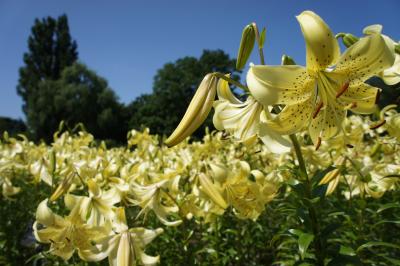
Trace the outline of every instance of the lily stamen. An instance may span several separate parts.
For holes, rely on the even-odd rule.
[[[322,101],[320,102],[319,103],[316,108],[315,112],[313,114],[312,118],[315,119],[318,114],[323,106],[323,102]]]
[[[336,98],[338,98],[346,92],[349,87],[349,82],[346,82],[340,89],[337,93],[336,96]]]
[[[317,142],[315,147],[315,151],[316,151],[320,148],[322,140],[321,137],[318,137]]]
[[[386,120],[382,120],[377,123],[370,126],[370,129],[376,129],[380,127],[386,123]]]

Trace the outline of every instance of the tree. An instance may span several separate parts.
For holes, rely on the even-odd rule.
[[[106,80],[100,77],[81,63],[76,63],[69,67],[65,68],[59,80],[44,80],[39,83],[38,90],[35,97],[31,99],[30,105],[31,109],[28,115],[28,120],[31,121],[31,127],[35,133],[46,141],[51,141],[53,134],[57,129],[60,122],[63,121],[71,127],[82,122],[86,129],[97,138],[102,139],[113,139],[121,142],[125,141],[127,129],[125,121],[123,106],[118,101],[118,99],[114,92],[109,88]]]
[[[27,122],[29,126],[38,122],[31,119],[37,116],[31,114],[33,111],[38,109],[31,105],[38,101],[38,94],[44,95],[40,90],[43,81],[54,81],[60,78],[62,71],[67,67],[71,65],[78,60],[77,44],[72,39],[70,35],[67,16],[63,15],[56,19],[48,17],[41,20],[36,19],[28,40],[28,51],[23,55],[24,66],[20,68],[19,73],[20,75],[17,87],[17,93],[23,98],[23,110],[27,117]],[[43,135],[38,135],[34,132],[37,137],[43,137]]]
[[[232,73],[232,78],[239,79],[238,73],[235,69],[235,59],[231,59],[228,54],[220,50],[212,51],[208,50],[204,50],[202,55],[198,59],[194,57],[185,57],[174,62],[165,64],[163,68],[159,70],[154,78],[153,93],[139,97],[128,106],[130,116],[129,127],[139,129],[144,126],[149,127],[152,133],[168,135],[176,128],[197,88],[204,76],[208,73],[217,71],[225,73]],[[203,135],[205,126],[213,128],[211,119],[210,119],[194,134],[198,137]]]
[[[22,120],[18,119],[18,120],[6,117],[0,117],[0,137],[2,136],[5,131],[7,131],[10,136],[15,136],[20,133],[26,133],[26,126],[24,122]]]

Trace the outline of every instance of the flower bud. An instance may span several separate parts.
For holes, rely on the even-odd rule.
[[[56,200],[61,196],[66,193],[67,193],[71,186],[74,180],[75,174],[73,171],[66,176],[59,186],[58,186],[49,199],[50,202],[52,202]]]
[[[400,44],[396,44],[395,47],[395,53],[400,54]]]
[[[281,61],[281,65],[296,65],[296,63],[292,57],[285,55],[283,55]]]
[[[346,34],[343,39],[343,41],[347,48],[348,47],[349,47],[354,44],[359,40],[359,38],[351,34]],[[347,42],[347,46],[346,44]]]
[[[211,74],[207,74],[202,81],[199,87],[191,101],[187,110],[184,116],[178,126],[165,142],[166,145],[170,147],[176,145],[192,134],[204,121],[207,117],[212,107],[216,94],[217,78]]]
[[[252,24],[248,24],[244,29],[242,33],[242,36],[238,53],[236,64],[236,68],[239,70],[243,69],[253,49],[255,41],[255,30]]]
[[[213,184],[209,177],[208,177],[203,173],[202,172],[199,176],[199,180],[202,187],[203,192],[216,204],[222,208],[225,209],[229,206],[228,205],[222,196],[215,184]]]

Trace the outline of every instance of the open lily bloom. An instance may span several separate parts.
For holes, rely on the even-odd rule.
[[[120,201],[120,197],[116,190],[103,191],[94,180],[90,179],[87,182],[89,193],[89,197],[83,196],[79,196],[71,194],[67,194],[64,199],[66,206],[71,210],[77,211],[80,215],[83,221],[87,219],[87,223],[91,225],[98,226],[104,225],[106,221],[112,219],[114,215],[113,206]]]
[[[395,54],[395,61],[393,65],[387,69],[386,69],[380,73],[379,72],[379,77],[388,85],[394,85],[398,83],[400,83],[400,56],[399,54]],[[377,34],[381,34],[382,30],[382,25],[376,24],[375,25],[371,25],[365,28],[364,27],[363,33],[366,35]],[[382,35],[387,45],[392,49],[394,49],[394,46],[398,44],[389,37],[385,35]]]
[[[168,179],[165,179],[153,184],[147,185],[141,185],[134,182],[132,188],[132,193],[135,197],[135,199],[131,200],[132,203],[141,207],[143,209],[139,212],[138,217],[146,213],[150,210],[153,210],[159,220],[164,224],[168,226],[176,226],[182,223],[182,220],[169,221],[167,217],[169,213],[175,213],[179,211],[178,206],[168,206],[163,203],[163,193],[165,193],[162,188],[168,188]]]
[[[113,225],[115,234],[110,235],[102,238],[97,241],[89,248],[81,251],[80,255],[84,260],[91,261],[100,261],[107,257],[108,257],[110,266],[124,266],[137,265],[138,260],[143,265],[156,265],[159,261],[159,256],[148,256],[143,250],[147,244],[148,244],[156,237],[164,231],[160,228],[153,230],[146,229],[141,227],[128,229],[124,208],[118,208],[116,211],[116,218]]]
[[[71,212],[70,215],[64,218],[58,215],[53,213],[47,205],[48,200],[46,199],[39,204],[36,214],[36,221],[33,226],[35,238],[42,243],[51,243],[51,247],[50,252],[66,260],[70,259],[76,248],[79,252],[79,256],[81,256],[81,249],[86,249],[92,246],[90,242],[102,237],[107,234],[105,229],[98,227],[92,227],[84,223],[79,214],[75,211]]]
[[[244,142],[250,142],[259,137],[270,151],[274,153],[282,153],[290,151],[290,142],[265,124],[266,118],[266,112],[270,112],[264,108],[264,106],[255,100],[252,96],[249,96],[244,103],[236,97],[232,92],[227,81],[220,79],[217,87],[218,101],[214,102],[215,113],[213,119],[213,123],[218,130],[225,130],[232,134],[236,140]]]
[[[282,104],[286,106],[274,119],[265,121],[268,127],[281,134],[291,134],[307,128],[314,143],[335,136],[342,128],[342,124],[348,108],[357,113],[369,113],[374,110],[378,89],[363,82],[369,78],[392,66],[394,61],[393,51],[388,47],[380,34],[373,34],[362,38],[348,49],[341,56],[338,43],[330,29],[320,17],[311,11],[304,11],[297,18],[300,24],[306,44],[306,67],[296,65],[278,66],[265,66],[261,65],[251,67],[247,75],[247,83],[253,97],[265,106],[276,104]]]

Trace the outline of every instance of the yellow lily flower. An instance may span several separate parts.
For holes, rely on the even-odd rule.
[[[14,187],[10,179],[6,178],[0,178],[0,183],[2,187],[2,195],[7,199],[11,199],[11,195],[12,196],[20,192],[21,189],[18,187]]]
[[[104,229],[97,227],[92,227],[84,223],[77,212],[73,211],[65,218],[53,213],[47,205],[48,199],[46,199],[39,204],[36,214],[36,220],[33,226],[35,238],[42,243],[51,243],[50,252],[55,255],[67,260],[71,257],[77,248],[80,256],[80,250],[89,248],[91,245],[90,241],[95,240],[105,235],[107,233]]]
[[[394,64],[390,67],[379,73],[379,77],[388,85],[394,85],[400,82],[400,55],[396,53],[395,55],[395,59]],[[382,29],[382,25],[376,24],[375,25],[371,25],[365,28],[364,27],[363,33],[366,35],[377,34],[381,34]],[[382,35],[386,43],[390,48],[394,50],[394,46],[398,44],[389,37],[385,35]]]
[[[82,250],[81,255],[84,260],[91,261],[100,261],[107,257],[109,258],[109,266],[129,266],[136,265],[137,261],[139,261],[144,265],[156,265],[159,261],[159,256],[150,256],[144,253],[143,249],[148,244],[156,237],[164,231],[160,228],[153,230],[142,228],[128,228],[124,208],[118,208],[116,212],[116,218],[113,229],[116,234],[111,235],[98,240],[95,245],[92,245],[89,249]]]
[[[179,211],[179,207],[175,205],[171,206],[166,206],[163,199],[170,199],[169,197],[164,195],[165,191],[162,189],[168,189],[169,180],[165,179],[153,184],[147,186],[133,183],[131,190],[135,198],[131,200],[132,203],[142,208],[138,215],[138,217],[146,213],[150,210],[153,210],[159,220],[164,224],[168,226],[176,226],[182,223],[182,220],[169,221],[167,217],[171,213],[176,213]]]
[[[253,97],[265,106],[276,104],[283,104],[287,106],[275,117],[265,123],[270,127],[281,134],[291,134],[307,127],[313,143],[318,144],[321,140],[331,138],[342,130],[342,124],[348,108],[357,113],[369,113],[373,111],[379,89],[364,83],[364,81],[393,65],[394,59],[393,51],[388,47],[380,34],[373,34],[362,38],[348,49],[341,56],[338,43],[330,29],[320,17],[311,11],[305,11],[296,17],[300,24],[306,44],[306,67],[296,65],[274,66],[252,66],[247,75],[247,83]]]
[[[256,101],[252,96],[249,96],[244,103],[236,97],[232,92],[227,81],[222,79],[219,79],[217,87],[217,93],[219,100],[214,102],[215,113],[213,119],[213,123],[218,130],[225,130],[232,134],[235,139],[245,143],[252,143],[259,137],[270,151],[274,153],[284,153],[290,151],[290,141],[286,139],[265,124],[267,113],[270,115],[268,110],[264,109],[263,105]]]
[[[87,182],[89,193],[89,197],[67,194],[64,199],[66,206],[71,210],[76,210],[80,214],[82,219],[87,221],[88,224],[98,226],[104,225],[106,221],[112,219],[114,215],[112,208],[116,203],[120,202],[120,197],[116,190],[112,189],[103,192],[96,182],[91,179],[90,178]]]

